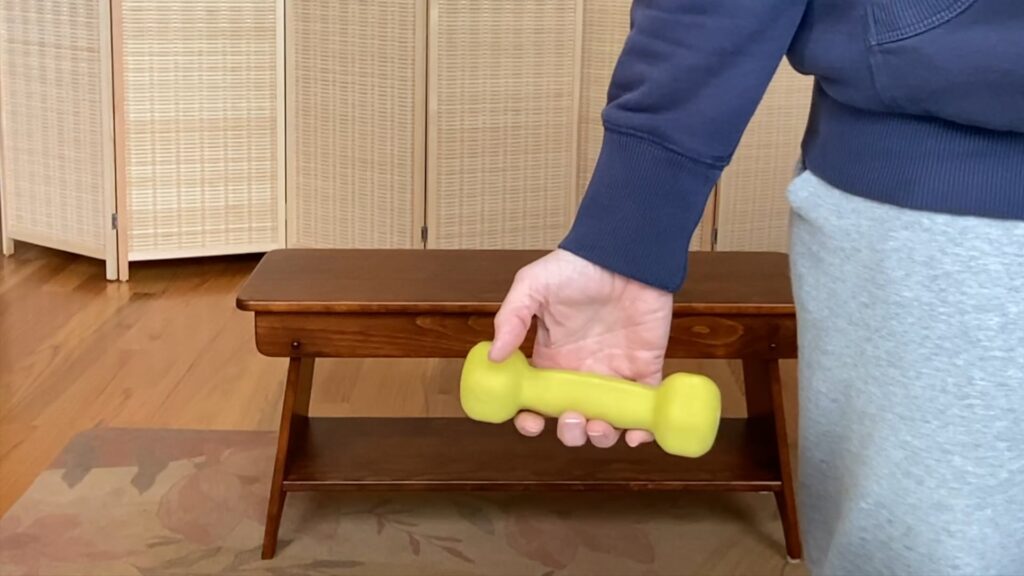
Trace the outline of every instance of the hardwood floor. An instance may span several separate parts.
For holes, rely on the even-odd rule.
[[[78,431],[101,426],[274,430],[278,422],[286,360],[264,358],[254,349],[252,316],[234,308],[235,294],[259,259],[253,256],[133,264],[131,282],[107,282],[102,262],[19,243],[15,256],[0,259],[0,515],[7,511],[37,475]],[[329,360],[318,363],[312,402],[312,415],[460,415],[456,383],[461,365],[457,360]],[[665,369],[706,372],[722,386],[725,415],[742,415],[742,386],[736,385],[737,366],[728,362],[674,362]],[[786,365],[786,382],[793,382],[793,365]],[[795,424],[796,412],[791,409],[790,421]]]

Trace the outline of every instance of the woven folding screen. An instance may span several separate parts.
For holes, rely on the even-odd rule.
[[[806,124],[812,90],[812,80],[795,72],[787,63],[783,61],[743,136],[730,165],[724,172],[719,184],[718,231],[717,249],[722,250],[788,250],[789,205],[786,196],[786,188],[793,177],[801,140]]]
[[[431,0],[428,67],[428,157],[427,217],[430,236],[428,246],[436,248],[551,248],[566,233],[575,204],[575,176],[579,10],[583,2],[576,0]]]
[[[283,99],[282,0],[114,0],[120,6],[123,97],[124,154],[130,222],[130,258],[139,259],[257,251],[283,246]]]
[[[423,216],[425,60],[425,0],[376,0],[369,2],[346,0],[288,0],[288,159],[289,245],[296,246],[377,248],[411,248],[418,245]]]
[[[578,199],[582,199],[600,151],[603,135],[601,113],[607,102],[607,92],[614,67],[629,31],[629,14],[632,0],[586,0],[584,8],[584,23],[580,107],[580,157],[578,165]]]
[[[111,231],[114,191],[114,170],[109,21],[109,7],[100,0],[0,0],[0,106],[2,133],[5,233],[9,237],[116,262],[114,238]]]

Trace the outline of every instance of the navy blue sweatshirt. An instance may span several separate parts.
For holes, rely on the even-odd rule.
[[[783,57],[798,71],[815,77],[812,106],[801,150],[804,166],[834,186],[855,195],[913,209],[994,218],[1024,219],[1024,0],[634,0],[629,33],[612,78],[603,115],[605,137],[595,170],[574,222],[561,247],[613,271],[667,290],[677,290],[685,279],[687,249],[712,187],[731,159],[740,138]]]

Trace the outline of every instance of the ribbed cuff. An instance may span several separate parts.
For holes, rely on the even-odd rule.
[[[661,289],[674,292],[680,288],[686,276],[688,250],[693,233],[703,214],[709,193],[721,172],[721,168],[685,157],[643,138],[606,129],[600,154],[588,189],[582,201],[572,227],[560,247],[611,271]]]

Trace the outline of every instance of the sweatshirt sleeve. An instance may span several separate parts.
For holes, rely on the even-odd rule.
[[[680,288],[686,276],[688,246],[702,215],[711,189],[732,157],[740,139],[791,42],[803,15],[807,0],[634,0],[631,11],[631,27],[611,79],[606,106],[602,113],[604,140],[593,174],[574,221],[560,247],[619,274],[672,292]]]

